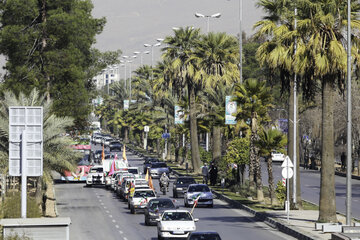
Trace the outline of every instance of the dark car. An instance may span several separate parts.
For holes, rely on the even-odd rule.
[[[193,232],[188,236],[187,240],[221,240],[221,239],[218,233],[216,232]]]
[[[173,196],[174,198],[178,198],[179,196],[183,196],[187,189],[190,184],[195,184],[196,182],[194,178],[192,177],[180,176],[182,177],[178,177],[176,181],[174,182],[173,187]]]
[[[101,160],[102,156],[102,150],[100,149],[101,150],[96,150],[94,153],[94,159],[97,163],[98,162]],[[104,156],[110,155],[110,152],[105,150],[104,152]]]
[[[156,158],[147,158],[146,160],[145,158],[144,165],[144,174],[146,174],[147,170],[147,169],[151,167],[152,162],[158,162],[160,161]]]
[[[122,149],[122,144],[118,141],[111,141],[109,145],[110,151],[121,151]]]
[[[147,207],[145,209],[145,214],[144,212],[145,218],[145,225],[156,225],[157,223],[156,219],[166,210],[176,209],[176,207],[171,199],[167,198],[157,198],[155,199],[151,199],[148,203]]]

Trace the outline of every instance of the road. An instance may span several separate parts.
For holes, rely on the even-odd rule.
[[[133,215],[127,208],[127,204],[118,199],[116,195],[110,191],[102,187],[98,187],[86,188],[83,183],[73,184],[60,183],[55,185],[58,214],[62,217],[70,217],[72,221],[70,228],[70,235],[71,239],[121,239],[125,240],[150,239],[157,239],[157,228],[144,225],[144,215],[140,213]],[[198,231],[203,231],[210,230],[219,232],[223,239],[294,239],[281,233],[265,224],[257,221],[245,211],[231,208],[225,203],[216,199],[214,202],[214,208],[196,208],[194,212],[194,217],[201,219],[196,224]],[[127,153],[130,166],[142,166],[143,161],[134,155]],[[183,199],[177,199],[177,204],[183,210]],[[158,188],[158,181],[154,179],[154,184],[158,193],[160,192]],[[171,184],[169,189],[173,189]]]
[[[300,170],[301,195],[303,199],[319,205],[320,189],[320,179],[321,175],[319,171],[315,170],[311,170],[305,169],[301,167]],[[346,179],[347,178],[335,175],[335,182],[336,204],[337,211],[346,214]],[[353,217],[360,219],[360,180],[352,179],[352,213]],[[277,181],[282,180],[281,173],[282,169],[280,163],[273,164],[273,170],[275,185]],[[262,164],[262,173],[263,183],[267,184],[268,177],[266,164],[264,161]]]

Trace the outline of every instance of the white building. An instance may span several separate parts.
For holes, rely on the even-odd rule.
[[[93,78],[95,85],[97,89],[102,89],[100,88],[106,87],[115,82],[116,82],[120,81],[120,77],[119,68],[117,65],[113,65],[103,70],[102,71],[101,73]]]

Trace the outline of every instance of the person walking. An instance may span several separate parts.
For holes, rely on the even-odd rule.
[[[209,169],[210,181],[210,185],[215,186],[217,181],[217,178],[218,170],[214,163],[211,163],[210,170]]]
[[[209,170],[208,165],[207,167],[207,163],[206,162],[202,168],[203,184],[208,184]]]

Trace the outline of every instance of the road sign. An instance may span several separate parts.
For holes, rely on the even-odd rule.
[[[170,133],[163,133],[162,136],[163,139],[167,139],[170,138]]]
[[[293,177],[294,172],[293,172],[292,168],[283,168],[282,171],[282,177],[286,179],[290,178],[289,179]]]
[[[144,126],[144,132],[149,132],[149,126]]]
[[[42,107],[29,107],[17,106],[15,107],[9,107],[9,176],[21,176],[21,167],[20,160],[22,155],[21,140],[25,138],[26,140],[25,151],[23,155],[26,157],[26,176],[41,176],[43,172],[43,111]],[[22,135],[25,131],[25,136]]]
[[[281,166],[283,168],[285,168],[290,167],[288,168],[294,167],[294,166],[292,162],[289,157],[290,156],[286,156],[284,161],[283,162]]]

